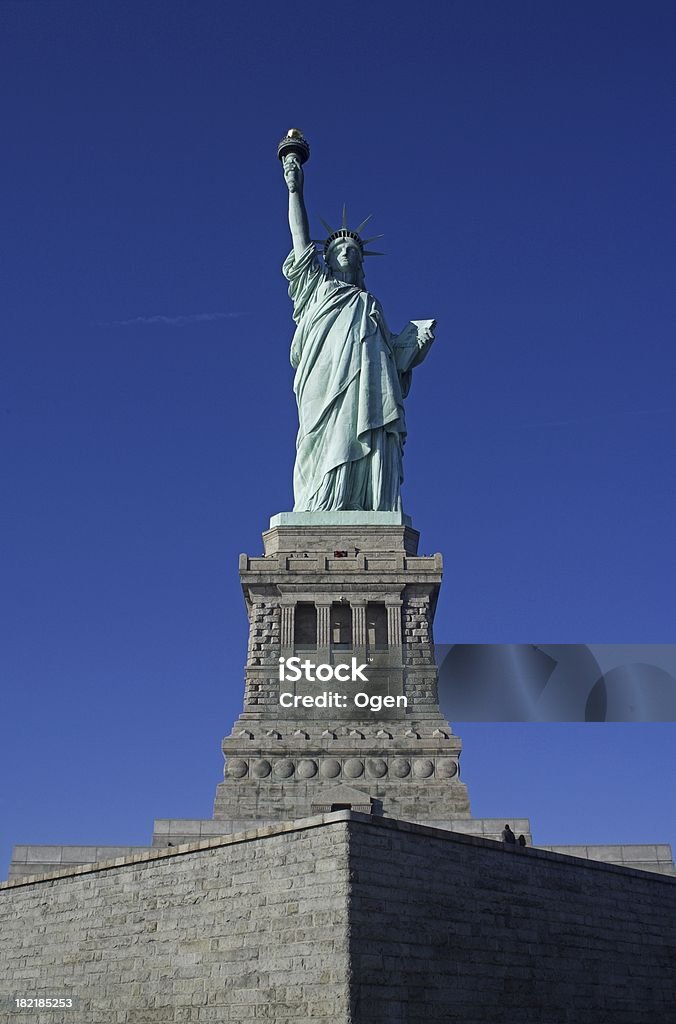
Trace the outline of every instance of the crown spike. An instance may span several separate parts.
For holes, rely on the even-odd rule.
[[[320,218],[322,224],[328,232],[328,236],[324,242],[324,256],[326,257],[332,244],[338,240],[347,238],[352,240],[358,245],[360,250],[364,256],[369,256],[376,255],[381,256],[386,254],[374,251],[366,251],[365,246],[370,243],[380,238],[384,237],[382,233],[367,239],[362,239],[360,233],[364,227],[371,219],[372,215],[370,215],[360,224],[358,228],[353,230],[348,227],[346,204],[343,204],[341,226],[338,230],[333,230],[327,222]]]
[[[361,234],[362,231],[367,224],[372,218],[373,214],[370,214],[360,223],[358,227],[354,229],[357,234]]]

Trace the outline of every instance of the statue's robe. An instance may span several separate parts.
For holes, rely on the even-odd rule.
[[[410,371],[399,371],[394,344],[395,337],[388,330],[380,303],[368,292],[334,278],[311,244],[296,261],[293,251],[284,262],[283,272],[289,281],[289,295],[293,301],[296,326],[291,349],[291,362],[296,371],[294,385],[298,408],[299,426],[294,477],[295,511],[344,510],[396,511],[401,509],[402,451],[406,433],[403,401],[410,382]]]

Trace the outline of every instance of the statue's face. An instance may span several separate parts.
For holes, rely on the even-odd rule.
[[[361,268],[362,262],[362,253],[357,243],[349,238],[342,238],[335,241],[330,247],[326,257],[329,267],[334,270],[339,270],[343,272],[350,271],[355,271]]]

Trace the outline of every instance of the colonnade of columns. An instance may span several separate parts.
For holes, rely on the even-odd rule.
[[[402,600],[396,596],[386,596],[382,602],[369,602],[365,599],[350,599],[352,634],[352,647],[355,651],[366,650],[369,641],[367,627],[367,607],[369,603],[383,605],[386,611],[387,627],[387,645],[389,649],[402,648],[402,629],[401,616]],[[331,649],[331,610],[334,604],[339,604],[328,597],[315,599],[313,603],[316,609],[317,618],[316,644],[318,651]],[[295,635],[295,613],[298,602],[294,599],[283,598],[281,604],[281,632],[280,639],[283,652],[290,652],[294,649]],[[303,600],[303,604],[310,603]]]

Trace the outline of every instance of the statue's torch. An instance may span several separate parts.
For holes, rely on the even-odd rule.
[[[284,162],[284,158],[291,154],[295,154],[298,158],[300,164],[304,164],[309,158],[310,154],[310,147],[301,130],[296,128],[291,128],[280,141],[277,147],[277,154],[280,161]]]

